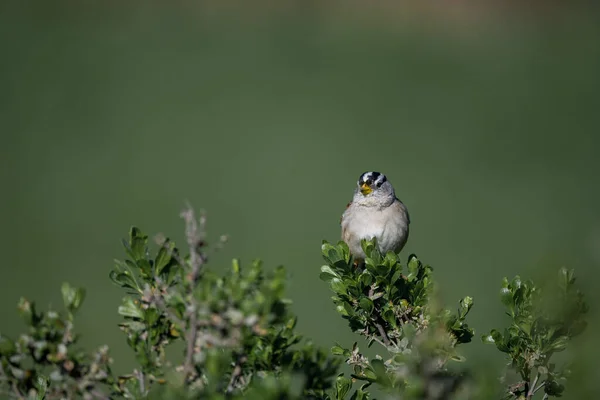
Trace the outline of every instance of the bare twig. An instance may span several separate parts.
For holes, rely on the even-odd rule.
[[[162,312],[166,314],[168,318],[182,329],[185,329],[185,322],[181,319],[170,309],[169,309],[161,296],[155,293],[151,293],[150,297],[150,301],[154,303]],[[157,284],[159,284],[158,279],[157,280]]]
[[[145,378],[144,373],[140,370],[141,371],[136,371],[136,375],[139,382],[140,393],[143,395],[145,395]]]
[[[376,326],[386,346],[390,346],[391,344],[391,342],[381,324],[375,322],[375,326]]]
[[[181,217],[185,220],[186,226],[186,236],[190,254],[190,263],[191,271],[188,276],[189,286],[189,295],[191,304],[189,310],[190,315],[189,330],[187,337],[187,346],[184,370],[188,377],[193,371],[193,357],[197,334],[197,303],[194,297],[194,289],[199,275],[204,262],[204,258],[200,251],[202,246],[205,233],[206,219],[205,215],[202,215],[198,223],[193,208],[188,204],[186,208],[181,213]]]
[[[110,398],[100,391],[98,390],[93,390],[89,393],[91,394],[93,398],[105,400],[109,400]]]
[[[138,379],[138,381],[140,385],[140,392],[142,395],[143,396],[145,394],[146,390],[146,380],[145,382],[146,377],[145,377],[143,372],[141,371],[135,371],[135,373]]]
[[[227,390],[226,388],[227,393],[232,393],[235,388],[235,383],[241,375],[242,373],[242,365],[246,362],[247,358],[245,355],[238,358],[234,367],[234,370],[232,371],[231,378],[228,385]]]
[[[540,377],[540,373],[538,372],[535,377],[534,380],[530,386],[527,395],[527,399],[531,399],[533,396],[535,392],[535,390],[534,390],[538,381]]]
[[[383,341],[379,339],[376,335],[373,335],[369,338],[376,342],[380,344],[382,346],[387,349],[388,348]]]
[[[536,387],[538,388],[535,388],[533,392],[534,394],[538,392],[539,390],[545,386],[545,382],[543,382]]]
[[[375,321],[374,322],[374,323],[378,330],[382,338],[384,343],[381,343],[375,336],[374,338],[376,341],[383,345],[387,348],[391,345],[391,342],[381,324]],[[368,297],[372,297],[374,295],[374,291],[377,285],[373,284],[370,288],[368,293]],[[379,320],[379,317],[375,317],[378,318]]]
[[[18,398],[25,398],[25,396],[23,395],[18,387],[14,381],[11,383],[11,387],[13,391],[13,392],[17,397]],[[1,363],[0,364],[0,375],[4,376],[7,383],[9,380],[9,378],[4,369]]]

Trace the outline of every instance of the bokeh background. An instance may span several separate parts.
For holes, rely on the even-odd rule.
[[[474,343],[463,348],[476,368],[496,374],[505,361],[498,351],[479,342],[479,335],[505,323],[497,292],[503,276],[553,274],[562,264],[574,268],[591,304],[591,328],[570,351],[578,371],[567,390],[567,399],[594,398],[599,377],[596,342],[600,255],[600,157],[600,23],[595,9],[552,2],[454,4],[329,2],[276,3],[160,2],[4,2],[0,7],[0,255],[0,332],[15,336],[22,328],[15,307],[20,295],[60,309],[60,286],[63,281],[88,288],[88,296],[77,326],[86,347],[110,344],[118,372],[124,372],[134,364],[117,324],[121,292],[107,279],[114,258],[123,257],[120,241],[134,224],[150,235],[162,232],[181,242],[184,228],[178,214],[186,200],[208,212],[209,238],[229,234],[230,242],[213,260],[212,268],[229,268],[230,258],[263,259],[268,269],[283,263],[290,271],[289,295],[299,316],[299,329],[323,347],[356,340],[335,312],[327,286],[319,280],[321,239],[339,239],[339,219],[360,173],[371,169],[386,173],[412,216],[411,235],[403,255],[414,253],[435,268],[443,300],[452,307],[465,294],[476,299],[470,320],[477,333]]]

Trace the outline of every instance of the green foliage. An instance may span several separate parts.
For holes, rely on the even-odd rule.
[[[339,362],[305,341],[295,330],[296,318],[289,310],[290,300],[284,297],[286,274],[284,267],[278,267],[271,273],[264,272],[260,261],[254,261],[245,272],[238,260],[233,260],[231,267],[224,275],[205,268],[207,257],[203,250],[204,244],[200,237],[189,237],[190,253],[184,260],[170,239],[161,240],[158,252],[154,257],[148,252],[148,238],[137,229],[132,228],[128,242],[124,243],[129,259],[117,262],[111,276],[114,282],[129,292],[118,312],[125,318],[120,326],[126,334],[128,343],[136,355],[141,370],[119,378],[119,390],[126,397],[134,398],[147,396],[157,384],[175,381],[188,396],[231,396],[263,391],[277,382],[278,391],[289,391],[289,385],[281,385],[293,376],[301,381],[296,392],[304,397],[323,398],[337,372]],[[186,346],[183,363],[171,367],[165,360],[167,345],[178,340],[185,340]]]
[[[23,298],[19,301],[18,309],[27,327],[27,331],[14,340],[0,334],[0,388],[10,392],[12,396],[20,398],[41,399],[68,398],[109,390],[113,383],[108,349],[105,345],[89,356],[77,346],[78,337],[74,332],[73,317],[81,305],[86,291],[64,283],[62,287],[63,300],[66,313],[50,310],[43,313],[37,311],[35,303]]]
[[[61,289],[65,312],[37,311],[34,303],[22,298],[17,307],[28,329],[15,340],[0,334],[0,392],[12,398],[43,399],[81,398],[178,399],[184,398],[273,400],[286,399],[362,400],[373,399],[372,385],[393,398],[414,399],[440,399],[467,398],[478,391],[457,345],[471,342],[474,333],[465,320],[474,303],[469,295],[460,300],[456,312],[438,305],[432,268],[411,254],[405,267],[395,253],[380,254],[375,240],[361,242],[367,258],[360,265],[354,262],[345,243],[322,243],[322,253],[327,264],[321,267],[320,278],[328,283],[337,312],[347,321],[350,329],[364,338],[368,347],[376,343],[385,354],[369,358],[361,352],[357,342],[350,346],[337,343],[328,352],[303,339],[296,330],[297,318],[290,312],[290,300],[285,297],[286,272],[282,266],[266,273],[258,260],[243,268],[236,258],[227,270],[211,269],[208,264],[209,248],[204,241],[204,216],[197,220],[191,208],[184,211],[188,254],[182,255],[171,239],[157,238],[154,252],[147,236],[134,226],[123,243],[127,259],[117,260],[109,278],[126,293],[117,311],[123,319],[119,325],[137,361],[137,367],[127,375],[115,376],[111,369],[112,362],[106,345],[90,355],[78,348],[73,321],[85,298],[85,291],[65,283]],[[573,271],[562,268],[555,286],[543,289],[530,281],[504,279],[500,297],[511,323],[503,332],[493,330],[481,338],[508,356],[515,381],[504,378],[508,388],[504,398],[531,399],[538,393],[558,397],[563,393],[569,366],[550,361],[554,354],[564,351],[570,341],[587,327],[584,318],[588,308],[576,287]],[[343,360],[351,367],[350,377],[338,371]],[[172,354],[174,342],[182,342],[183,354]]]
[[[109,275],[111,280],[126,292],[118,311],[124,320],[119,324],[138,363],[138,368],[126,375],[113,376],[106,346],[92,356],[73,348],[77,338],[73,333],[73,317],[83,302],[85,291],[63,284],[62,291],[66,312],[65,317],[52,310],[44,314],[36,312],[35,305],[23,299],[18,306],[29,328],[29,334],[23,335],[16,341],[0,335],[0,389],[16,398],[46,399],[79,397],[93,398],[185,398],[328,399],[327,391],[333,388],[341,361],[301,337],[296,330],[296,318],[290,311],[291,301],[285,297],[286,272],[282,266],[267,274],[258,260],[244,269],[236,259],[227,271],[209,269],[207,265],[207,247],[204,242],[204,218],[197,221],[192,210],[188,209],[181,215],[185,219],[189,253],[183,257],[170,239],[157,239],[157,251],[151,252],[148,237],[135,227],[130,230],[129,238],[123,242],[127,259],[115,261],[115,266]],[[184,342],[184,353],[176,364],[166,360],[170,345],[178,341]]]
[[[472,298],[466,297],[462,300],[456,313],[437,307],[433,298],[435,287],[432,277],[432,268],[411,255],[405,269],[401,264],[398,255],[392,252],[381,255],[375,239],[371,241],[363,240],[362,246],[366,256],[363,265],[357,266],[353,261],[346,243],[340,242],[336,245],[324,242],[322,246],[323,257],[327,263],[321,269],[321,279],[327,282],[334,293],[332,299],[339,314],[347,320],[351,330],[365,337],[369,347],[378,342],[388,353],[386,359],[380,357],[369,360],[360,353],[357,343],[348,349],[338,344],[331,349],[333,354],[343,356],[353,368],[352,378],[365,383],[354,392],[353,396],[368,398],[364,391],[369,385],[376,383],[387,392],[400,393],[406,398],[429,398],[435,390],[447,396],[456,391],[462,378],[460,374],[450,374],[446,367],[447,362],[463,360],[456,350],[457,345],[470,342],[475,332],[467,324],[465,320],[473,304]],[[344,393],[350,391],[351,381],[340,376],[338,383]]]
[[[495,329],[481,339],[486,343],[493,344],[510,358],[510,366],[518,375],[518,380],[510,384],[506,398],[531,398],[542,389],[546,398],[550,396],[560,397],[565,388],[563,383],[569,374],[569,369],[567,365],[560,367],[550,361],[554,354],[565,350],[572,338],[582,333],[587,324],[583,316],[589,311],[581,292],[575,288],[574,270],[560,268],[556,285],[544,288],[537,286],[530,280],[524,281],[517,275],[510,283],[507,278],[503,279],[500,293],[502,302],[508,308],[506,313],[510,318],[510,325],[502,332]]]

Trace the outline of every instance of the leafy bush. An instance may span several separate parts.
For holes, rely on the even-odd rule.
[[[210,248],[205,244],[205,216],[197,219],[191,207],[181,212],[186,224],[187,252],[184,256],[170,239],[158,236],[155,254],[150,253],[148,237],[134,226],[124,244],[127,260],[117,260],[109,278],[126,292],[118,312],[124,319],[119,325],[139,365],[127,375],[115,376],[107,347],[88,353],[78,347],[73,321],[85,297],[85,291],[65,283],[62,288],[65,311],[38,312],[34,303],[22,298],[18,306],[28,330],[15,340],[0,335],[0,391],[12,398],[46,399],[73,398],[98,399],[118,398],[299,399],[373,399],[372,386],[385,396],[408,399],[444,399],[477,397],[478,390],[457,346],[471,342],[475,332],[465,321],[474,301],[469,295],[460,300],[455,312],[440,306],[436,300],[432,268],[411,255],[405,268],[395,253],[380,254],[375,240],[361,242],[367,257],[361,265],[355,265],[345,243],[322,243],[324,261],[320,276],[334,293],[332,299],[338,313],[347,321],[351,330],[365,338],[368,347],[377,344],[386,356],[366,357],[355,342],[351,345],[336,343],[328,352],[303,339],[296,329],[296,318],[289,309],[290,300],[285,297],[286,272],[282,266],[267,274],[258,260],[245,267],[235,258],[225,275],[208,268],[208,255],[223,244]],[[506,398],[530,399],[538,392],[547,397],[562,395],[569,366],[558,366],[549,360],[585,328],[584,314],[588,311],[582,295],[574,286],[573,271],[561,269],[557,287],[549,297],[531,281],[504,280],[500,295],[511,321],[503,333],[495,329],[483,336],[483,342],[492,343],[509,358],[516,381],[507,383]],[[184,350],[176,363],[167,357],[174,342],[181,342]],[[343,361],[353,369],[349,377],[339,371]]]

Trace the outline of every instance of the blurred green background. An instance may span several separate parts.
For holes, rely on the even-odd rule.
[[[561,264],[573,267],[592,305],[592,327],[569,354],[577,361],[577,373],[567,391],[569,399],[591,397],[599,377],[594,331],[600,328],[596,307],[600,259],[600,160],[597,155],[600,143],[600,20],[595,12],[543,7],[498,9],[489,7],[440,9],[362,6],[358,3],[239,6],[184,2],[163,3],[71,2],[67,3],[5,2],[0,7],[0,206],[1,228],[0,331],[15,336],[22,328],[15,307],[20,295],[60,308],[60,284],[65,281],[88,288],[88,296],[77,325],[85,346],[110,345],[119,373],[133,366],[115,313],[122,294],[107,278],[114,258],[123,256],[120,240],[134,223],[150,235],[162,232],[182,242],[184,225],[177,215],[186,200],[208,212],[209,237],[214,240],[224,233],[231,236],[226,248],[213,259],[212,268],[228,268],[231,257],[263,259],[269,268],[283,263],[291,273],[289,292],[299,317],[299,329],[323,347],[336,340],[350,345],[355,338],[334,311],[327,285],[319,280],[321,239],[339,240],[339,220],[360,173],[371,169],[386,173],[412,215],[411,233],[403,258],[412,252],[434,267],[444,301],[453,307],[467,293],[476,299],[470,322],[476,331],[476,341],[464,349],[472,362],[482,370],[502,367],[504,357],[492,347],[480,344],[479,335],[505,322],[497,293],[503,276],[553,274]]]

